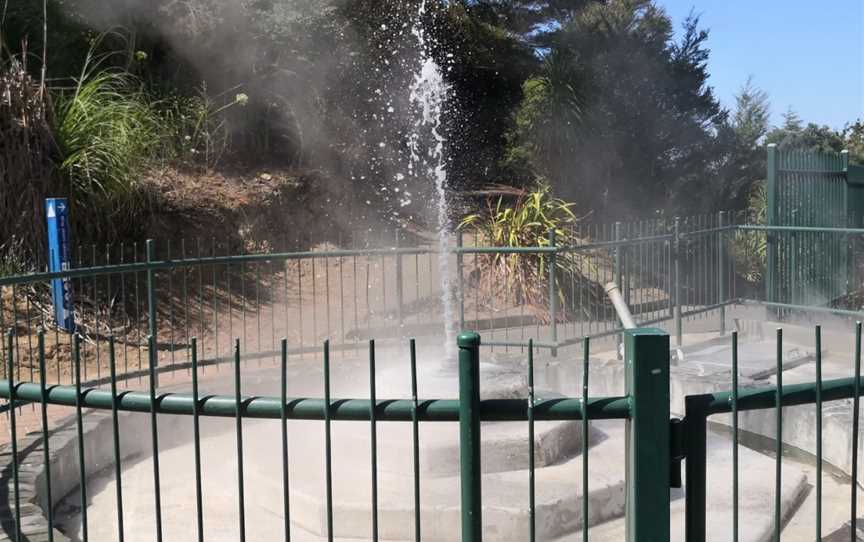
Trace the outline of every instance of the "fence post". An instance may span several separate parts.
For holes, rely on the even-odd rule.
[[[158,348],[158,344],[156,304],[156,273],[151,264],[156,261],[155,254],[155,243],[153,239],[146,240],[146,259],[148,264],[147,275],[147,291],[148,313],[148,334],[154,339],[149,342],[148,347],[152,349]],[[154,368],[158,368],[158,351],[153,351],[149,353],[153,361]],[[153,373],[155,376],[155,386],[158,387],[158,369]]]
[[[623,282],[622,252],[622,248],[618,243],[621,239],[621,221],[616,221],[613,226],[613,239],[616,243],[613,248],[614,256],[613,281],[619,286],[620,290],[624,296],[625,302],[629,304],[627,299]],[[616,345],[618,348],[617,352],[620,352],[620,346],[623,340],[622,335],[616,333]]]
[[[458,252],[457,253],[457,280],[459,296],[459,332],[463,331],[465,328],[465,314],[464,291],[463,258],[461,250],[464,246],[463,231],[458,229],[456,239]]]
[[[669,399],[670,395],[669,354],[669,335],[660,329],[633,329],[625,332],[626,393],[630,402],[630,415],[627,422],[626,509],[627,542],[668,542],[670,537],[670,442]]]
[[[549,276],[548,280],[549,286],[549,307],[551,322],[551,328],[550,328],[552,348],[551,353],[552,357],[557,357],[558,332],[557,328],[558,310],[557,303],[558,299],[556,270],[557,266],[557,250],[550,253],[548,270]],[[554,249],[557,249],[556,231],[554,227],[549,232],[549,246]]]
[[[403,262],[402,255],[398,251],[400,248],[400,230],[397,228],[395,235],[395,249],[397,250],[396,259],[396,286],[397,290],[396,294],[397,298],[397,316],[400,333],[403,326],[403,310],[404,296],[403,287],[404,283],[403,272]]]
[[[462,333],[458,338],[459,356],[459,405],[460,451],[461,507],[461,520],[462,542],[480,542],[482,538],[481,457],[480,404],[479,355],[480,337],[476,332]]]
[[[709,395],[696,395],[685,397],[685,417],[684,421],[685,435],[684,447],[686,451],[685,468],[686,479],[685,494],[685,542],[702,542],[706,541],[707,469],[707,415],[705,405],[713,398]]]
[[[680,285],[680,218],[676,216],[674,220],[673,259],[673,279],[674,283],[673,287],[674,305],[673,312],[676,335],[676,345],[681,347],[683,330],[682,325],[681,290]]]
[[[777,144],[768,144],[767,149],[767,167],[766,178],[767,200],[766,218],[768,226],[778,226],[776,217],[778,192],[777,171]],[[777,246],[774,232],[768,231],[766,235],[767,263],[766,286],[765,299],[769,302],[777,301],[776,294]]]
[[[840,166],[845,182],[843,186],[843,210],[844,214],[843,227],[847,228],[854,227],[850,218],[851,213],[850,202],[849,163],[849,151],[844,149],[840,154]],[[846,280],[843,286],[844,294],[849,292],[852,284],[850,279],[854,274],[854,267],[853,263],[854,259],[852,247],[850,243],[850,238],[848,234],[843,235],[845,249],[844,258],[845,276]]]
[[[613,272],[614,280],[619,286],[623,294],[624,286],[622,282],[623,272],[623,262],[622,249],[620,245],[616,244],[614,250],[614,270]],[[620,241],[622,237],[621,234],[621,221],[615,222],[613,230],[613,239],[616,243]]]
[[[718,303],[720,303],[719,315],[720,319],[720,335],[723,336],[726,332],[726,309],[725,305],[726,299],[726,285],[725,281],[726,273],[726,264],[725,257],[726,253],[724,243],[725,238],[723,229],[725,225],[726,211],[720,211],[718,215],[718,233],[717,237],[718,251]]]

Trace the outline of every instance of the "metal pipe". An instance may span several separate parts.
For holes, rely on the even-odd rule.
[[[609,297],[622,324],[625,329],[635,329],[637,326],[630,310],[625,301],[618,285],[614,282],[610,282],[605,285],[604,290],[608,297]]]

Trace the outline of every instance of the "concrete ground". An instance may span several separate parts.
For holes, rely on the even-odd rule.
[[[283,535],[281,468],[278,451],[278,424],[246,423],[245,440],[247,536],[251,539],[275,539]],[[292,540],[319,541],[327,530],[322,507],[324,466],[320,422],[291,422]],[[357,434],[345,435],[337,422],[334,426],[334,502],[340,504],[333,517],[339,540],[368,539],[371,528],[368,440]],[[233,420],[222,420],[223,427],[214,428],[203,445],[205,481],[205,533],[207,540],[235,540],[237,535],[237,482]],[[622,504],[618,496],[624,466],[623,423],[595,422],[607,436],[589,453],[592,495],[597,488],[603,506],[592,505],[591,540],[623,540]],[[508,472],[488,474],[484,477],[485,522],[488,540],[523,540],[527,538],[527,469],[517,468]],[[741,540],[769,540],[773,529],[773,458],[757,450],[741,447]],[[195,511],[191,444],[161,452],[165,539],[191,539],[195,533]],[[537,518],[542,540],[578,540],[582,459],[578,456],[537,471],[538,505],[556,502],[567,517],[550,520],[555,526],[566,525],[573,534],[561,537],[541,513]],[[814,467],[795,455],[784,458],[783,484],[784,540],[812,539],[815,513]],[[410,461],[394,461],[379,474],[380,530],[383,539],[412,540],[413,526]],[[709,540],[731,540],[731,441],[727,435],[713,434],[709,442]],[[423,475],[422,484],[423,537],[429,540],[458,539],[458,478]],[[123,484],[127,540],[153,540],[152,463],[145,458],[125,465]],[[556,359],[538,358],[538,381],[567,395],[579,394],[580,352],[568,350]],[[90,511],[92,540],[115,538],[114,478],[109,474],[92,484]],[[729,339],[714,340],[703,350],[704,363],[688,349],[689,360],[699,365],[695,382],[702,386],[700,373],[721,390],[731,386]],[[849,519],[849,481],[824,472],[823,536],[839,528]],[[364,397],[369,373],[362,356],[348,357],[334,364],[334,397]],[[742,344],[748,353],[741,366],[746,377],[774,366],[770,330],[761,333],[742,333]],[[382,371],[388,371],[387,385],[379,381],[379,397],[407,397],[409,375],[404,353],[378,361]],[[843,347],[846,332],[823,342],[825,379],[851,375],[850,347]],[[290,395],[320,396],[320,365],[313,360],[292,368]],[[407,424],[403,430],[387,428],[388,437],[379,439],[382,460],[389,453],[403,454],[409,434]],[[802,359],[813,353],[805,331],[787,333],[786,350]],[[243,384],[250,393],[278,394],[267,369]],[[805,361],[784,371],[785,383],[813,381],[814,365]],[[683,540],[683,499],[679,494],[672,504],[672,540]],[[597,341],[591,357],[599,361],[615,359],[614,341]],[[705,320],[701,332],[685,335],[685,347],[716,337],[716,330]],[[450,430],[438,428],[425,434],[421,428],[421,446],[426,446],[430,438],[456,441],[456,425]],[[78,519],[74,498],[68,500],[65,520],[68,532],[76,532]],[[421,380],[421,397],[455,396],[455,385],[448,391],[424,389]],[[231,386],[216,378],[207,392],[228,393]],[[610,390],[608,381],[601,386],[606,394],[624,393]],[[434,362],[441,354],[434,353],[420,364]],[[592,395],[596,395],[598,378],[592,377]],[[773,384],[773,375],[766,376],[760,385]]]
[[[245,430],[246,519],[249,540],[279,539],[283,534],[282,494],[278,445],[273,425],[262,421]],[[236,540],[238,520],[237,475],[233,434],[229,432],[207,438],[202,445],[204,478],[205,538],[209,540]],[[192,540],[196,532],[192,446],[183,446],[161,453],[163,521],[165,540]],[[291,492],[292,539],[318,541],[326,532],[323,510],[323,457],[313,458],[312,449],[295,442],[292,447]],[[334,524],[338,537],[367,538],[371,530],[370,471],[340,460],[352,453],[369,458],[364,450],[341,450],[334,455],[334,501],[339,503],[334,512]],[[491,540],[523,540],[527,538],[527,469],[484,479],[486,539]],[[766,541],[772,531],[773,479],[773,459],[751,450],[741,449],[741,540]],[[623,424],[616,422],[601,422],[609,439],[589,453],[592,495],[598,498],[598,490],[611,491],[620,499],[591,500],[591,515],[599,519],[604,506],[620,517],[622,509]],[[125,533],[127,541],[152,540],[154,533],[153,479],[151,461],[145,459],[125,468],[123,475]],[[731,447],[725,438],[713,434],[709,443],[709,540],[731,540]],[[458,540],[459,488],[457,479],[423,479],[422,514],[425,540]],[[410,476],[379,473],[380,531],[383,539],[412,540],[413,510]],[[569,516],[577,516],[581,508],[581,499],[550,493],[550,488],[570,487],[577,493],[581,487],[581,459],[577,459],[554,467],[537,470],[537,502],[557,502]],[[109,474],[91,485],[90,539],[107,540],[116,538],[115,483]],[[783,498],[784,516],[792,513],[807,498],[810,487],[806,468],[788,461],[784,463]],[[825,520],[826,530],[838,520],[847,518],[830,505],[848,494],[838,483],[826,483]],[[623,519],[595,525],[591,530],[592,540],[623,540]],[[679,491],[672,505],[672,540],[683,540],[683,499]],[[321,442],[321,431],[304,422],[291,427],[310,441]],[[74,512],[72,496],[64,523],[66,533],[78,531],[79,516]],[[542,535],[549,522],[557,520],[558,516],[538,514],[539,539],[554,539]],[[786,531],[804,531],[807,525],[793,519]],[[554,540],[580,540],[580,535],[572,534]],[[339,432],[334,433],[334,448],[339,449]]]

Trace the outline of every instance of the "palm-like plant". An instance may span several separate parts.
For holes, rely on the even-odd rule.
[[[757,231],[743,231],[737,233],[732,242],[732,250],[739,274],[749,283],[758,284],[764,279],[767,262],[767,236],[765,232]],[[763,225],[767,223],[767,191],[764,181],[755,184],[750,194],[748,208],[746,212],[747,223]]]
[[[469,215],[460,222],[460,229],[474,231],[480,243],[495,247],[507,248],[550,247],[553,231],[557,247],[575,246],[585,242],[576,234],[575,226],[580,220],[573,211],[574,204],[553,196],[548,184],[540,184],[535,189],[523,193],[509,206],[500,196],[496,203],[489,199],[486,212]],[[529,307],[541,321],[550,322],[548,278],[550,257],[544,254],[520,253],[507,254],[496,253],[479,255],[476,267],[472,275],[475,285],[487,296],[501,297]],[[555,256],[556,275],[567,280],[558,280],[558,295],[562,302],[572,295],[569,287],[578,283],[584,284],[592,274],[592,262],[580,252],[563,252]],[[566,310],[559,313],[561,318],[566,318]],[[562,307],[571,305],[563,302]]]

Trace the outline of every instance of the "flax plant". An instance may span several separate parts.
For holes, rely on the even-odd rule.
[[[507,204],[501,196],[494,202],[488,199],[486,212],[467,215],[460,223],[460,229],[475,232],[479,244],[505,248],[549,247],[554,230],[556,247],[568,248],[584,244],[586,240],[577,235],[575,226],[582,220],[573,210],[575,205],[553,196],[549,185],[541,184],[534,189],[523,193],[511,204]],[[479,254],[472,276],[474,283],[485,295],[513,301],[518,305],[525,305],[543,322],[550,322],[549,303],[549,268],[551,257],[545,254],[499,254]],[[558,313],[561,319],[567,318],[567,308],[572,307],[576,288],[591,282],[590,277],[596,274],[596,263],[583,253],[564,251],[555,256],[557,292],[562,310]],[[589,288],[591,298],[596,297],[597,285],[591,284]]]

